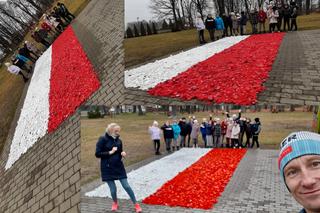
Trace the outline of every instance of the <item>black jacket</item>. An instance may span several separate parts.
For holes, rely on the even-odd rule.
[[[216,26],[215,27],[215,22],[214,18],[207,18],[205,21],[205,25],[207,30],[214,30]]]
[[[114,138],[112,137],[106,133],[105,136],[100,137],[96,145],[96,150],[95,155],[97,158],[101,158],[100,165],[102,180],[103,181],[113,180],[117,180],[125,178],[127,178],[126,172],[122,160],[121,152],[123,151],[122,145],[122,141],[118,138],[120,137]],[[116,152],[110,155],[108,151],[111,151],[113,147],[117,147],[118,149]]]
[[[171,125],[167,126],[169,125],[164,124],[161,128],[163,131],[165,140],[166,139],[170,139],[174,138],[174,134],[173,129]]]
[[[182,136],[186,136],[188,133],[188,128],[187,124],[183,121],[180,121],[179,124],[178,124],[181,130],[180,135]]]

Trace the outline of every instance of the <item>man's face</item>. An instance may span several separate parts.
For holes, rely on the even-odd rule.
[[[284,170],[284,175],[286,183],[291,193],[296,200],[309,212],[320,212],[320,155],[306,155],[295,159],[289,162],[286,166]]]
[[[114,129],[113,127],[112,135],[115,136],[119,136],[120,134],[120,127],[115,127]]]

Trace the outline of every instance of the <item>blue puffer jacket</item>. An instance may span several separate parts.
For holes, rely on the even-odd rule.
[[[224,30],[224,24],[222,18],[218,16],[217,18],[216,16],[215,22],[216,26],[216,30]]]
[[[123,151],[122,146],[122,141],[118,138],[120,137],[114,138],[112,137],[106,133],[105,136],[100,137],[96,145],[96,151],[95,155],[97,158],[101,158],[100,167],[101,165],[101,171],[102,181],[115,180],[124,179],[122,178],[127,178],[126,172],[122,160],[121,152]],[[110,156],[109,151],[111,151],[113,147],[117,147],[118,148],[116,152],[111,155]]]

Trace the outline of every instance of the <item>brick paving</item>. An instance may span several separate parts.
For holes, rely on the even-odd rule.
[[[320,101],[320,30],[311,30],[309,31],[304,31],[290,32],[286,34],[282,43],[280,49],[269,78],[265,83],[266,90],[258,95],[258,102],[263,103],[288,104],[293,105],[319,105]]]
[[[298,212],[301,208],[293,199],[288,192],[281,180],[277,166],[278,151],[274,150],[259,150],[249,150],[240,163],[237,169],[214,208],[210,210],[205,210],[158,206],[148,205],[142,204],[143,212],[179,212],[183,213],[188,212],[212,212],[216,213],[221,212],[225,213],[242,212],[289,212]],[[110,212],[112,200],[108,198],[93,198],[85,197],[84,193],[93,189],[103,183],[99,180],[82,187],[81,198],[81,212],[92,213],[99,213]],[[118,212],[126,213],[133,212],[133,206],[130,200],[119,200],[120,209]],[[149,162],[151,160],[134,165],[135,168],[142,166]]]

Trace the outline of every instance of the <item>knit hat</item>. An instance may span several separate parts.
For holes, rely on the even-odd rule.
[[[294,159],[305,155],[320,155],[320,135],[312,132],[304,131],[299,131],[301,132],[296,132],[292,133],[283,140],[280,145],[280,152],[278,161],[278,165],[280,170],[280,174],[285,182],[284,173],[284,169],[289,162]]]

